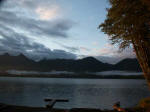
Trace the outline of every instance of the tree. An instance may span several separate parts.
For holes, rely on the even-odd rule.
[[[150,11],[150,0],[141,0],[144,4],[148,6],[148,7]]]
[[[111,7],[107,9],[108,13],[107,12],[107,17],[103,23],[99,25],[99,28],[108,35],[110,40],[111,40],[112,44],[118,44],[120,47],[120,49],[124,49],[132,45],[136,54],[137,58],[142,69],[145,77],[150,87],[150,0],[109,0],[110,6]]]

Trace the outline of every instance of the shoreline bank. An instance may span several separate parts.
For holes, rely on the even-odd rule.
[[[91,74],[93,75],[87,74],[77,74],[73,75],[67,74],[58,74],[60,75],[56,74],[49,74],[51,75],[40,74],[36,75],[30,74],[23,75],[25,74],[14,74],[4,73],[0,73],[0,77],[18,77],[33,78],[69,78],[84,79],[144,79],[144,76],[142,75],[95,75]]]

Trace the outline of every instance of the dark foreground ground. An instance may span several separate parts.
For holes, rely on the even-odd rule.
[[[18,106],[10,105],[0,104],[1,105],[0,108],[0,112],[150,112],[150,110],[146,109],[148,110],[140,108],[135,108],[125,109],[125,111],[109,110],[92,109],[85,108],[81,108],[65,109],[59,109],[53,108],[55,109],[49,109],[45,107],[30,107]]]

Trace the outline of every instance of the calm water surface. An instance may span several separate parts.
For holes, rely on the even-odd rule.
[[[59,79],[53,78],[20,78],[0,77],[0,102],[10,104],[20,105],[31,106],[45,106],[45,101],[44,103],[43,99],[48,98],[64,98],[69,99],[70,103],[57,103],[55,107],[64,108],[78,108],[76,107],[101,108],[103,109],[108,108],[112,108],[112,106],[115,102],[120,101],[122,106],[125,107],[135,106],[137,103],[141,98],[150,96],[150,91],[149,91],[147,86],[145,80],[131,80],[110,79],[67,79],[63,78]]]

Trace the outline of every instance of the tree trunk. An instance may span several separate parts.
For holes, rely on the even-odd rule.
[[[143,40],[141,41],[136,42],[138,41],[132,41],[134,49],[136,53],[137,58],[144,74],[145,79],[146,79],[149,86],[150,88],[150,47],[147,43],[147,40],[145,43]]]

